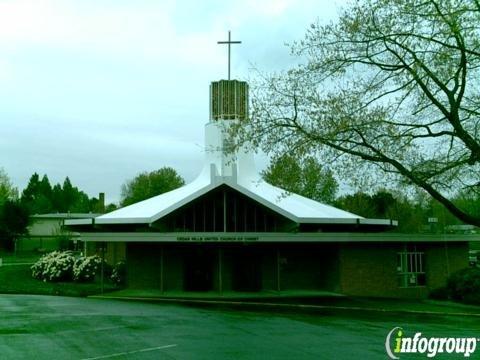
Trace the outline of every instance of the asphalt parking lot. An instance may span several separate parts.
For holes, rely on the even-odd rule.
[[[0,295],[0,359],[233,359],[352,359],[356,358],[381,359],[387,358],[384,345],[387,333],[396,326],[401,326],[408,332],[420,331],[429,336],[480,336],[480,318],[454,317],[399,316],[394,314],[350,314],[277,312],[262,310],[222,308],[202,308],[167,304],[132,302],[114,300],[23,295]],[[464,358],[460,355],[444,355],[439,358]],[[428,358],[424,354],[420,357],[407,356],[409,358]],[[480,352],[473,357],[480,357]]]

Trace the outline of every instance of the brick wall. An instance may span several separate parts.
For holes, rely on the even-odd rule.
[[[462,242],[460,243],[438,243],[418,244],[425,247],[425,256],[426,286],[420,287],[403,288],[398,286],[397,277],[397,253],[402,250],[402,244],[388,243],[373,243],[341,244],[339,254],[340,282],[340,290],[343,294],[361,296],[412,298],[426,298],[429,291],[444,285],[449,274],[455,271],[468,266],[468,243]]]
[[[159,269],[160,269],[160,248],[159,244],[145,243],[129,243],[127,246],[127,256],[126,260],[127,266],[127,286],[131,288],[144,289],[160,289],[161,281]]]
[[[435,289],[445,285],[446,280],[450,274],[464,268],[468,267],[468,251],[469,247],[467,242],[463,242],[461,243],[441,243],[433,244],[428,247],[426,252],[427,272],[427,284],[430,289]]]

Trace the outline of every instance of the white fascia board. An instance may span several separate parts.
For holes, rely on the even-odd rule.
[[[396,226],[398,225],[398,221],[389,219],[360,219],[360,224],[371,225],[387,225],[385,226],[391,225]]]
[[[89,218],[85,219],[66,219],[64,223],[64,225],[90,225],[93,223],[93,219],[92,218]]]
[[[144,217],[132,217],[130,218],[127,217],[123,218],[104,218],[100,219],[100,218],[95,219],[95,224],[146,224],[150,222],[150,218]]]
[[[300,223],[322,224],[359,224],[361,219],[357,218],[313,218],[309,218],[303,217],[299,219]]]
[[[352,218],[306,218],[304,217],[299,219],[301,223],[322,224],[348,224],[371,225],[397,226],[399,221],[387,219],[382,219]]]

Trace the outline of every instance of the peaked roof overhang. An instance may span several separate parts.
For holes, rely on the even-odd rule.
[[[66,225],[104,225],[127,224],[151,224],[222,185],[228,186],[280,215],[298,224],[350,224],[374,226],[396,226],[398,222],[387,219],[368,219],[304,197],[296,194],[290,193],[269,184],[258,177],[249,177],[238,180],[235,173],[231,176],[217,176],[213,163],[210,171],[204,171],[192,182],[182,187],[137,203],[91,219],[84,219],[66,220]]]

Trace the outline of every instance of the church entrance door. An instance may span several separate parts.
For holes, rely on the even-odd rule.
[[[262,278],[261,269],[261,258],[260,254],[256,254],[253,249],[236,252],[233,263],[233,281],[232,285],[234,291],[256,292],[261,290],[261,282]]]
[[[185,255],[184,266],[184,283],[185,291],[209,291],[213,290],[214,264],[215,258],[213,252],[206,249],[196,249]]]

